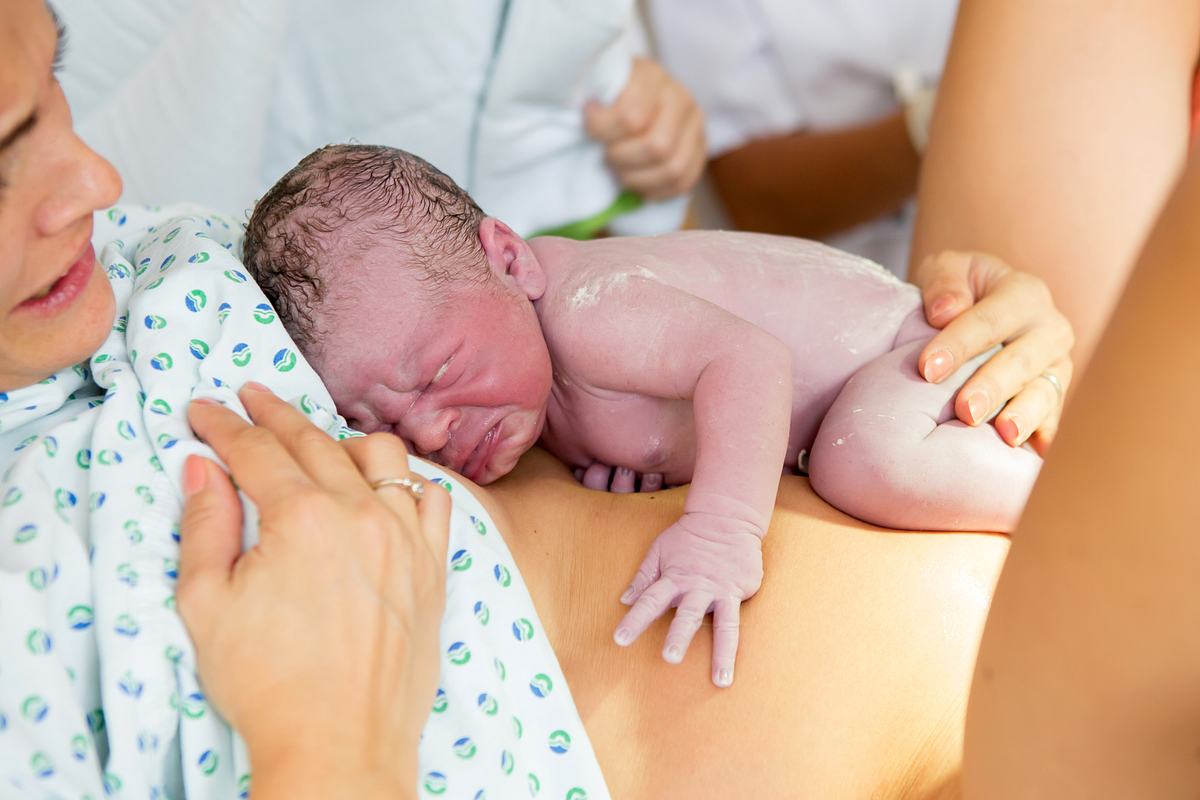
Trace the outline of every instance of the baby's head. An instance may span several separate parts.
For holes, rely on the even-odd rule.
[[[401,150],[379,146],[337,145],[311,153],[276,183],[254,208],[245,237],[244,260],[288,330],[327,385],[340,413],[359,431],[393,431],[417,451],[483,484],[507,473],[540,435],[552,376],[549,356],[532,303],[544,292],[544,276],[528,245],[501,222],[485,216],[465,191],[426,161]]]

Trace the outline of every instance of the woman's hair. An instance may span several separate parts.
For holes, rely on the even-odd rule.
[[[242,259],[297,344],[307,352],[319,346],[318,311],[330,300],[329,281],[352,279],[338,272],[338,267],[379,246],[404,248],[406,265],[415,268],[422,283],[435,288],[457,280],[486,281],[489,274],[477,233],[484,214],[470,196],[445,174],[414,154],[390,147],[354,144],[325,146],[308,155],[278,181],[256,204],[247,226]]]

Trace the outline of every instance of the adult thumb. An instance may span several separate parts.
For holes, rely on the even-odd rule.
[[[242,508],[236,492],[229,478],[219,466],[207,458],[191,454],[185,463],[184,474],[185,505],[180,528],[180,558],[177,597],[181,612],[187,619],[193,597],[201,607],[208,604],[195,596],[205,594],[228,580],[231,570],[241,551]]]

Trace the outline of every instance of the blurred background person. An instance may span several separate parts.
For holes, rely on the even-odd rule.
[[[603,228],[642,233],[670,230],[682,223],[687,194],[704,168],[704,137],[701,113],[685,89],[644,54],[647,42],[633,0],[588,4],[549,0],[447,0],[436,3],[365,0],[336,6],[314,0],[122,0],[100,4],[85,0],[63,0],[55,5],[72,35],[62,79],[82,137],[117,167],[125,179],[124,202],[160,204],[185,199],[241,216],[279,175],[316,146],[352,140],[396,146],[416,152],[437,165],[525,235],[583,221],[569,232],[593,233]]]
[[[655,36],[662,62],[688,86],[706,113],[712,185],[722,211],[737,228],[818,239],[876,260],[903,278],[906,272],[917,177],[936,85],[939,80],[954,21],[956,0],[911,0],[905,3],[865,0],[649,0]]]

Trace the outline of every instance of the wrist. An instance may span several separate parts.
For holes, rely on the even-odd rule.
[[[693,485],[685,502],[684,516],[699,516],[705,519],[707,529],[712,530],[715,522],[721,532],[732,534],[743,534],[750,533],[761,539],[765,534],[770,522],[770,511],[763,511],[735,498],[713,492],[699,491]]]
[[[289,743],[270,746],[249,746],[253,796],[258,800],[309,800],[320,800],[331,797],[352,797],[366,800],[403,799],[416,797],[416,744],[390,755],[391,760],[386,763],[372,763],[365,753],[344,755],[329,741],[320,746],[310,747]]]

